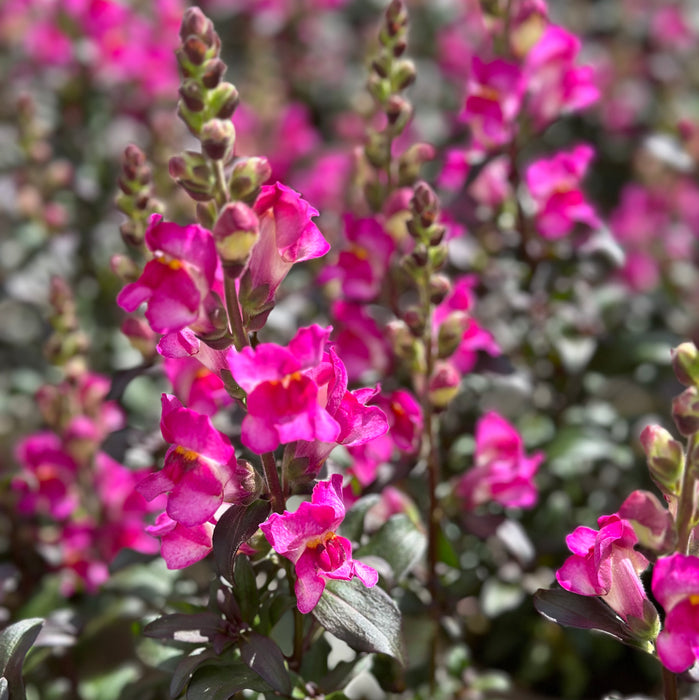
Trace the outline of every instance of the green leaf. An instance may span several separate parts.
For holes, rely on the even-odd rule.
[[[166,615],[149,623],[143,630],[144,636],[160,639],[171,639],[177,641],[200,644],[212,638],[222,627],[222,621],[219,615],[211,612],[203,612],[191,614],[176,613]]]
[[[367,513],[370,508],[379,502],[380,498],[379,494],[371,494],[362,497],[353,504],[351,508],[347,510],[345,517],[340,527],[340,531],[343,536],[354,542],[358,542],[364,530],[364,520]]]
[[[0,634],[0,675],[6,680],[7,688],[7,697],[11,700],[25,700],[25,693],[22,675],[22,666],[26,655],[36,639],[45,621],[40,618],[32,618],[19,621],[6,627]]]
[[[284,695],[290,695],[292,688],[288,670],[285,665],[284,658],[278,645],[268,637],[253,632],[240,642],[240,650],[243,661],[276,691]]]
[[[202,664],[211,659],[217,657],[213,649],[207,649],[202,652],[189,655],[181,659],[174,671],[171,680],[169,689],[170,697],[173,699],[179,696],[193,674]]]
[[[385,560],[391,567],[395,581],[401,580],[419,560],[423,556],[427,542],[425,535],[406,514],[399,514],[391,517],[378,531],[365,546],[361,547],[355,554],[356,558],[368,555],[378,556]]]
[[[212,666],[208,665],[198,670],[194,675],[187,689],[186,700],[229,700],[234,694],[244,690],[252,690],[260,692],[270,692],[271,688],[258,675],[242,662],[232,664]]]
[[[608,634],[623,642],[631,641],[628,629],[624,623],[600,598],[577,595],[566,590],[560,589],[547,590],[539,589],[534,595],[533,603],[537,611],[547,618],[565,627],[595,630]]]
[[[248,506],[238,505],[232,505],[223,515],[216,525],[213,535],[213,552],[218,573],[232,583],[234,581],[233,568],[237,551],[241,544],[250,538],[257,530],[259,526],[268,516],[271,506],[268,501],[258,500]]]
[[[404,664],[405,658],[403,641],[401,635],[401,614],[394,601],[379,586],[367,588],[356,578],[351,581],[328,581],[324,593],[313,611],[313,615],[319,623],[335,636],[349,644],[355,650],[388,654]]]
[[[346,687],[352,679],[364,671],[369,669],[371,665],[373,657],[365,656],[351,661],[340,661],[332,670],[322,677],[318,683],[319,688],[326,693]],[[332,696],[337,695],[333,691]],[[330,696],[326,695],[326,698]]]

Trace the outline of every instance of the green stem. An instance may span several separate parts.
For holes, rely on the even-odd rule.
[[[271,498],[272,507],[275,512],[281,513],[284,508],[285,501],[277,469],[276,460],[272,452],[268,452],[261,455],[261,458]]]
[[[245,329],[242,317],[236,286],[236,280],[226,276],[224,281],[225,297],[227,311],[229,323],[229,329],[234,341],[237,350],[241,350],[244,346],[249,346],[250,342],[248,334]]]
[[[215,199],[219,212],[228,201],[230,201],[230,197],[222,160],[212,160],[214,168],[215,180]]]
[[[694,455],[699,447],[699,433],[695,433],[690,437],[688,445],[676,520],[678,540],[677,551],[688,555],[692,529],[695,524],[696,498],[696,485]]]
[[[677,678],[676,674],[670,671],[663,666],[662,670],[663,684],[663,700],[678,700],[679,696],[678,695]]]

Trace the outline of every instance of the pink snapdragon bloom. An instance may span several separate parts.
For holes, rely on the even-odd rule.
[[[378,388],[365,388],[348,391],[348,378],[346,369],[334,349],[330,348],[324,359],[331,367],[331,374],[327,386],[327,398],[324,408],[338,422],[340,429],[335,441],[331,443],[298,441],[294,455],[295,459],[307,460],[305,475],[315,475],[336,445],[343,445],[347,447],[362,445],[386,433],[388,429],[388,423],[385,415],[381,409],[367,404],[378,392]]]
[[[652,583],[653,594],[666,613],[663,628],[656,640],[656,649],[660,660],[666,668],[675,673],[680,673],[691,667],[699,657],[699,557],[676,553],[670,556],[658,559],[653,570]]]
[[[331,328],[322,328],[316,324],[299,330],[286,347],[271,343],[262,343],[255,348],[247,347],[231,358],[230,367],[234,379],[247,393],[247,414],[243,420],[241,438],[244,445],[258,454],[274,450],[277,446],[298,440],[328,442],[335,442],[341,430],[340,424],[324,406],[325,387],[331,378],[331,367],[324,359],[324,350]]]
[[[536,207],[535,219],[538,232],[546,239],[555,240],[568,235],[578,223],[594,228],[600,227],[601,223],[592,206],[586,201],[584,193],[581,188],[581,182],[594,155],[594,150],[588,145],[582,144],[575,147],[572,151],[556,153],[553,157],[536,161],[528,166],[525,175],[526,183]]]
[[[522,72],[517,65],[501,59],[485,62],[477,56],[473,56],[472,72],[468,82],[466,102],[460,116],[461,121],[467,123],[472,132],[475,145],[484,150],[503,145],[509,142],[513,136],[524,93],[524,82]]]
[[[372,587],[378,582],[378,573],[373,568],[352,559],[352,547],[350,541],[335,532],[345,517],[345,507],[342,495],[342,477],[336,473],[329,481],[320,482],[314,487],[311,502],[303,501],[296,512],[273,513],[260,527],[274,550],[294,563],[296,575],[295,590],[299,612],[308,613],[316,606],[325,588],[327,579],[350,580],[356,576],[366,587]]]
[[[205,304],[215,278],[218,261],[215,244],[211,233],[197,224],[181,226],[163,220],[160,214],[152,214],[144,239],[154,258],[146,264],[139,280],[125,286],[117,297],[117,303],[127,311],[132,312],[143,302],[147,302],[148,307],[145,315],[154,331],[164,334],[178,331],[188,326],[201,333],[210,329]]]
[[[494,501],[506,507],[530,508],[534,505],[538,496],[534,477],[544,457],[543,453],[536,453],[530,457],[525,454],[523,440],[515,428],[496,412],[490,412],[481,418],[476,425],[474,467],[462,476],[456,487],[457,494],[464,499],[467,508],[472,509],[480,505]]]
[[[242,309],[252,315],[260,310],[268,312],[274,300],[277,289],[295,263],[321,257],[329,251],[330,245],[310,218],[318,215],[318,211],[312,207],[295,191],[278,182],[271,186],[263,186],[254,206],[254,210],[259,219],[259,238],[252,251],[247,268],[241,280],[241,299],[248,298],[256,293],[254,309],[246,309],[244,300]]]
[[[320,285],[335,279],[340,279],[343,299],[347,301],[371,301],[379,295],[387,274],[390,258],[396,247],[393,239],[375,218],[356,219],[349,214],[345,219],[345,234],[348,245],[340,254],[336,264],[325,268],[318,278]]]
[[[231,404],[233,400],[220,377],[193,357],[174,358],[170,357],[164,359],[163,365],[165,373],[172,385],[176,396],[189,408],[198,413],[213,416],[220,409]]]
[[[580,525],[565,540],[572,554],[556,573],[556,579],[563,588],[577,594],[587,596],[600,596],[625,622],[631,617],[643,620],[651,609],[640,576],[650,563],[645,557],[634,549],[637,537],[630,523],[614,514],[598,518],[599,531]]]
[[[358,381],[367,373],[383,376],[391,369],[391,351],[386,335],[368,312],[365,304],[337,301],[332,305],[332,316],[335,329],[333,340],[336,347],[345,364],[350,381]]]
[[[210,520],[197,525],[187,527],[174,520],[166,513],[161,513],[156,520],[155,524],[146,528],[146,532],[155,537],[159,537],[161,541],[161,554],[166,563],[167,569],[180,569],[189,566],[206,557],[213,548],[212,538],[215,524]]]
[[[501,354],[500,348],[491,334],[480,326],[470,313],[475,305],[475,296],[472,288],[478,283],[475,276],[469,275],[460,278],[455,282],[451,291],[435,309],[433,316],[433,331],[440,345],[440,357],[449,357],[451,364],[463,374],[472,370],[476,363],[479,351],[484,351],[493,357]],[[448,346],[452,349],[449,355],[443,354]]]
[[[527,109],[533,116],[537,128],[542,128],[562,115],[584,109],[597,101],[600,95],[591,66],[574,66],[581,44],[580,40],[568,31],[556,25],[549,25],[540,39],[529,52],[526,57],[524,71],[526,76],[528,93]]]
[[[21,473],[13,478],[11,484],[13,490],[19,493],[18,512],[25,514],[47,514],[58,520],[66,519],[76,508],[79,500],[74,484],[77,477],[78,466],[72,456],[67,453],[59,436],[49,431],[42,431],[29,436],[18,442],[15,451],[16,458],[22,469]]]
[[[448,191],[459,191],[465,183],[471,169],[471,165],[468,160],[468,151],[456,148],[450,148],[446,150],[443,166],[437,178],[437,184],[442,188]]]
[[[183,407],[174,396],[162,394],[161,430],[165,440],[171,444],[165,456],[163,469],[146,477],[137,487],[140,493],[149,501],[162,493],[168,493],[166,512],[174,520],[186,527],[197,526],[208,521],[224,502],[246,502],[250,496],[248,481],[250,474],[243,460],[236,460],[234,449],[225,435],[214,428],[209,417]]]

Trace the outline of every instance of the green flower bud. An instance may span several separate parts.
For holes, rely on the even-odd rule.
[[[670,433],[662,427],[655,425],[650,425],[643,430],[640,437],[641,443],[646,454],[650,473],[652,478],[663,492],[668,494],[679,495],[682,476],[684,471],[685,457],[683,447],[677,440],[673,439]]]
[[[681,344],[676,348],[671,351],[673,369],[679,381],[686,386],[699,385],[699,351],[693,342],[686,342]]]
[[[673,419],[680,433],[685,436],[689,436],[699,431],[699,389],[695,386],[691,386],[672,400],[672,411]]]
[[[234,125],[230,120],[213,119],[206,122],[202,127],[200,135],[203,150],[206,155],[213,160],[227,160],[232,155],[234,148],[236,135]]]
[[[213,234],[217,250],[228,275],[236,277],[241,274],[253,248],[259,238],[259,221],[255,212],[248,206],[242,202],[228,203],[221,213],[213,229]]]

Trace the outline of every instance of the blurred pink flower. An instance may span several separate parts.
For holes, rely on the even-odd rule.
[[[538,233],[546,239],[553,240],[561,238],[569,234],[579,222],[595,229],[602,224],[592,206],[586,201],[581,182],[594,155],[594,150],[588,145],[582,144],[577,146],[571,151],[557,153],[551,158],[541,159],[529,165],[525,174],[526,183],[535,204],[535,220]]]
[[[275,551],[295,564],[296,577],[295,590],[299,612],[308,613],[316,606],[324,590],[327,579],[350,580],[356,576],[366,587],[372,587],[378,582],[378,573],[372,568],[352,558],[352,547],[350,541],[334,533],[345,517],[345,507],[342,495],[342,477],[336,473],[329,481],[318,482],[313,491],[311,502],[303,501],[296,512],[273,513],[260,527]]]
[[[497,502],[506,507],[530,508],[536,503],[538,495],[534,477],[545,455],[538,452],[530,456],[525,455],[523,440],[515,428],[501,416],[495,412],[490,412],[481,418],[476,425],[474,466],[461,477],[456,487],[457,494],[464,499],[467,508],[472,509],[480,505],[492,502]]]

